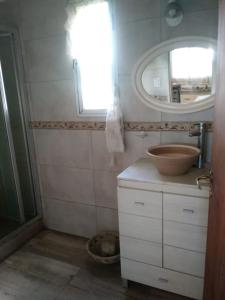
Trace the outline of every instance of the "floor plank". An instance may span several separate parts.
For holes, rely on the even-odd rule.
[[[68,263],[64,262],[51,258],[32,253],[28,251],[22,250],[16,251],[16,253],[5,260],[5,264],[10,267],[14,269],[41,279],[47,282],[52,283],[56,285],[64,285],[70,281],[76,274],[79,270],[79,268],[75,266]]]
[[[120,271],[120,265],[118,264],[108,266],[96,264],[88,255],[86,249],[86,239],[46,230],[43,231],[30,241],[22,248],[13,254],[0,265],[0,300],[85,300],[177,300],[187,300],[187,298],[165,292],[149,287],[135,283],[131,283],[128,289],[124,289],[121,284]]]
[[[93,290],[89,291],[80,289],[70,286],[69,286],[55,299],[58,300],[105,300],[133,300],[133,298],[131,298],[123,294],[115,293],[111,293],[107,292],[104,290]]]

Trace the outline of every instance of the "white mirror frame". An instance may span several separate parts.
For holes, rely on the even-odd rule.
[[[176,49],[174,48],[191,47],[196,46],[206,48],[211,47],[216,51],[217,45],[217,41],[214,39],[204,37],[188,36],[168,40],[164,42],[157,45],[149,50],[139,59],[134,68],[132,75],[132,82],[135,93],[142,102],[149,107],[162,112],[171,113],[182,114],[195,112],[207,109],[214,106],[215,94],[213,94],[203,100],[198,102],[186,103],[182,104],[174,103],[163,103],[157,100],[152,96],[147,93],[142,84],[142,76],[144,71],[149,64],[156,58],[164,53]]]

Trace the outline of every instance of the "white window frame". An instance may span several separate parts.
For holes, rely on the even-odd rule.
[[[78,62],[75,58],[73,61],[74,80],[75,82],[75,95],[76,101],[77,115],[80,117],[106,117],[107,113],[107,109],[89,109],[91,110],[84,109],[83,104],[81,86],[81,80],[79,70],[79,66]],[[118,77],[117,64],[116,37],[115,22],[115,18],[113,0],[105,0],[108,2],[110,11],[112,25],[113,53],[114,54],[113,59],[114,57],[113,66],[113,80],[114,92],[116,88],[118,93]]]

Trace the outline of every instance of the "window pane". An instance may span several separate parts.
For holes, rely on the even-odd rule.
[[[184,48],[176,49],[171,52],[171,57],[172,77],[175,78],[180,79],[203,78],[212,77],[213,57],[214,53],[212,49],[209,49],[194,47],[190,48]]]
[[[213,49],[196,47],[188,47],[176,49],[170,52],[171,60],[171,67],[172,75],[171,79],[172,87],[173,101],[178,102],[187,103],[191,101],[197,101],[202,100],[211,95],[213,87],[213,67],[214,53]]]
[[[88,110],[107,109],[112,104],[113,98],[113,55],[112,32],[112,28],[110,12],[108,2],[101,2],[99,3],[93,4],[81,7],[79,9],[72,28],[73,48],[74,57],[78,62],[80,78],[80,92],[83,103],[83,109]]]

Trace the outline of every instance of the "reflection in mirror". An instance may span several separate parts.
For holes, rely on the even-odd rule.
[[[155,99],[161,102],[178,103],[184,104],[203,100],[214,94],[214,84],[215,50],[210,48],[196,47],[183,47],[181,48],[177,48],[164,53],[153,60],[145,69],[142,75],[142,85],[145,91],[148,94]]]
[[[165,101],[169,102],[170,96],[170,88],[169,84],[170,80],[169,73],[169,53],[166,53],[159,56],[151,63],[147,66],[142,75],[142,83],[143,87],[147,93],[156,99],[161,101]]]

